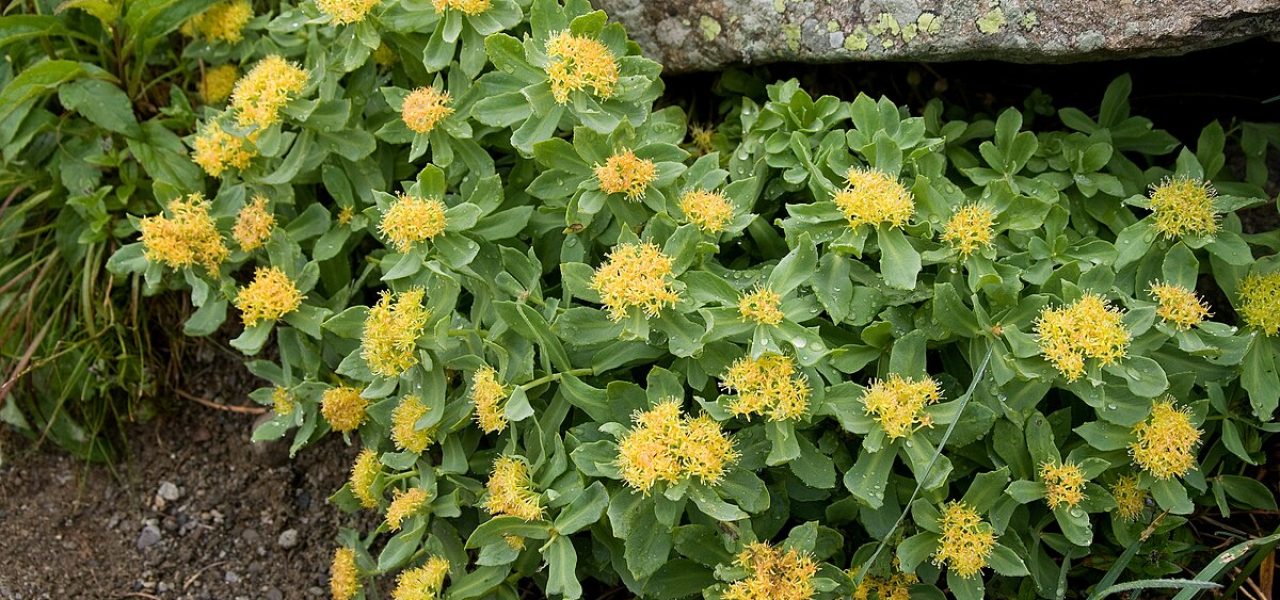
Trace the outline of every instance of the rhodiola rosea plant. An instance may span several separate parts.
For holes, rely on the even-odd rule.
[[[659,70],[609,17],[581,0],[318,0],[264,10],[245,2],[219,3],[197,17],[185,54],[224,74],[226,105],[207,105],[187,144],[206,177],[155,190],[166,208],[131,220],[139,240],[114,254],[112,269],[143,274],[149,290],[188,288],[196,309],[184,331],[206,336],[230,318],[244,327],[233,343],[265,385],[252,396],[275,411],[255,439],[291,438],[294,452],[330,433],[362,448],[348,483],[330,499],[344,511],[377,511],[384,519],[373,531],[344,531],[336,541],[330,590],[338,600],[379,597],[379,579],[397,600],[439,598],[595,597],[615,588],[639,597],[753,599],[956,597],[1083,597],[1151,587],[1201,589],[1264,537],[1215,560],[1184,526],[1199,514],[1276,510],[1272,491],[1251,477],[1276,426],[1280,272],[1275,231],[1246,231],[1238,211],[1272,204],[1256,179],[1236,182],[1224,165],[1228,131],[1214,122],[1189,146],[1128,111],[1128,79],[1112,84],[1097,115],[1062,108],[1058,126],[1028,131],[1018,110],[962,117],[935,102],[915,116],[887,99],[814,97],[792,80],[769,85],[765,98],[729,97],[720,116],[721,155],[705,129],[693,140],[682,108],[653,106],[664,90]],[[1250,161],[1268,150],[1253,127]],[[254,358],[272,342],[279,360]]]

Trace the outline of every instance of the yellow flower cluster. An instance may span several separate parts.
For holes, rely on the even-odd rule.
[[[316,0],[315,4],[321,12],[330,17],[332,24],[341,25],[364,21],[370,12],[379,4],[381,0]]]
[[[221,262],[228,257],[229,251],[209,213],[210,205],[199,192],[170,200],[167,209],[171,216],[157,215],[142,218],[140,225],[141,238],[144,248],[144,255],[149,261],[162,263],[174,269],[200,265],[211,273],[216,273]]]
[[[931,377],[915,380],[904,378],[897,374],[891,374],[888,379],[874,381],[863,398],[864,408],[866,415],[873,417],[880,425],[889,439],[893,440],[911,435],[917,428],[932,425],[932,418],[924,412],[925,407],[937,403],[941,398],[941,389],[938,383]]]
[[[1200,235],[1214,235],[1219,229],[1218,215],[1214,205],[1215,189],[1206,182],[1185,177],[1168,178],[1151,188],[1149,196],[1155,228],[1169,238],[1176,238],[1187,234]]]
[[[754,290],[740,297],[738,305],[739,313],[743,320],[766,325],[776,325],[782,322],[784,315],[781,309],[781,296],[767,287],[757,286]]]
[[[869,600],[873,598],[877,600],[910,600],[910,587],[920,582],[918,577],[911,573],[895,572],[889,576],[881,578],[870,575],[866,576],[855,590],[853,594],[853,600]]]
[[[769,421],[780,421],[802,417],[806,412],[811,391],[806,377],[799,372],[793,358],[785,355],[767,354],[757,358],[743,357],[736,360],[723,375],[721,385],[725,390],[736,393],[737,397],[730,402],[729,408],[732,413],[739,416],[764,415]]]
[[[437,12],[443,12],[450,9],[459,11],[469,16],[475,16],[483,13],[491,7],[492,0],[432,0],[434,6]]]
[[[415,89],[406,96],[403,103],[401,113],[402,119],[406,126],[412,131],[419,134],[426,134],[432,131],[441,121],[454,113],[454,109],[449,105],[451,98],[447,91],[437,91],[433,86],[423,86]]]
[[[990,527],[973,508],[962,502],[952,501],[944,507],[941,520],[942,534],[932,562],[938,566],[947,566],[957,575],[964,578],[971,578],[979,574],[986,565],[996,543],[996,536]]]
[[[964,206],[957,210],[944,226],[942,240],[957,250],[962,257],[967,257],[974,252],[992,245],[994,237],[994,230],[995,212],[987,206],[977,203]]]
[[[213,104],[226,100],[231,94],[239,74],[235,66],[229,64],[213,67],[205,71],[198,85],[198,92],[206,103]]]
[[[723,600],[810,600],[814,595],[813,580],[817,571],[817,564],[812,558],[793,549],[783,551],[763,542],[751,542],[735,558],[735,565],[751,572],[747,578],[733,583],[723,595]]]
[[[1110,490],[1116,504],[1115,510],[1117,515],[1123,519],[1130,521],[1136,520],[1145,508],[1147,500],[1147,492],[1139,487],[1139,478],[1129,474],[1118,479]]]
[[[263,321],[275,321],[299,308],[304,298],[294,282],[279,267],[257,267],[253,281],[247,286],[240,288],[235,299],[235,305],[241,312],[243,321],[246,326],[251,327]]]
[[[340,226],[349,224],[356,214],[353,207],[348,205],[341,208],[336,219]]]
[[[1172,284],[1163,284],[1158,282],[1151,286],[1150,292],[1157,302],[1156,312],[1164,322],[1179,330],[1188,330],[1197,325],[1210,315],[1209,307],[1190,289]]]
[[[193,151],[192,160],[212,177],[219,177],[228,168],[244,169],[257,154],[257,149],[251,141],[237,136],[226,131],[215,121],[207,124],[196,136],[193,142]]]
[[[671,283],[673,261],[654,243],[623,243],[614,247],[603,264],[595,272],[589,286],[599,294],[613,321],[620,321],[627,317],[629,308],[639,307],[650,317],[657,316],[664,306],[674,306],[679,298]]]
[[[425,293],[422,288],[414,288],[400,293],[382,292],[380,299],[370,310],[364,324],[361,354],[374,374],[390,377],[397,376],[418,363],[417,348],[417,338],[422,334],[429,317],[429,310],[422,305]]]
[[[232,93],[231,103],[237,117],[237,123],[243,127],[254,126],[264,129],[280,121],[280,112],[291,98],[301,93],[308,81],[308,73],[295,64],[278,55],[270,55],[256,63],[252,69],[237,82]]]
[[[852,229],[867,224],[874,225],[883,223],[891,227],[903,227],[908,223],[914,212],[914,200],[911,194],[897,179],[878,169],[859,167],[853,167],[846,174],[848,185],[834,194],[833,202],[846,218]]]
[[[441,595],[445,578],[449,570],[449,564],[447,560],[439,556],[432,556],[425,564],[402,572],[398,577],[396,586],[392,593],[392,600],[437,600]]]
[[[212,41],[223,41],[233,44],[239,42],[243,37],[243,29],[254,16],[252,6],[249,0],[228,0],[214,5],[204,12],[188,20],[181,28],[182,33],[191,37],[199,36]]]
[[[273,406],[273,410],[277,415],[284,416],[292,414],[296,407],[293,395],[286,389],[278,386],[273,389],[271,398]]]
[[[416,429],[416,423],[429,412],[429,408],[416,394],[409,394],[403,397],[392,413],[392,421],[391,438],[398,448],[416,453],[422,453],[431,442],[434,433],[434,429]]]
[[[718,191],[690,190],[681,197],[679,204],[680,209],[688,221],[704,231],[710,233],[718,233],[724,231],[733,218],[733,206],[724,194]]]
[[[549,61],[545,69],[554,98],[560,104],[568,104],[570,93],[585,90],[589,87],[596,96],[607,99],[613,96],[619,79],[619,70],[617,62],[608,48],[598,40],[571,34],[567,29],[550,38],[547,43],[546,51]]]
[[[378,65],[382,67],[389,67],[395,63],[398,57],[394,50],[384,41],[371,53],[372,60]]]
[[[501,456],[495,461],[492,473],[487,483],[488,496],[484,506],[486,511],[495,516],[507,515],[530,521],[541,519],[545,512],[537,493],[532,490],[532,483],[527,465],[520,459],[512,456]]]
[[[417,243],[431,240],[444,232],[446,224],[445,206],[443,202],[435,198],[428,199],[417,196],[400,194],[383,214],[378,230],[388,239],[398,252],[406,253]]]
[[[490,367],[484,366],[473,373],[470,397],[476,409],[476,420],[481,430],[487,433],[500,433],[506,428],[507,422],[504,413],[508,390],[498,381],[496,371]]]
[[[1130,341],[1130,335],[1123,323],[1123,313],[1118,309],[1109,306],[1104,298],[1098,294],[1088,293],[1074,303],[1055,309],[1046,308],[1042,310],[1036,323],[1036,331],[1042,355],[1048,360],[1070,381],[1078,380],[1084,373],[1084,362],[1086,358],[1094,358],[1104,365],[1110,364],[1124,357]]]
[[[386,521],[390,531],[399,531],[404,521],[418,513],[426,503],[429,497],[428,493],[423,489],[415,487],[406,491],[396,490],[386,512]]]
[[[347,547],[340,547],[335,550],[330,569],[330,587],[333,600],[352,600],[358,593],[360,588],[354,550]]]
[[[1046,463],[1040,467],[1040,477],[1046,488],[1046,501],[1050,509],[1055,509],[1062,505],[1069,507],[1074,507],[1085,498],[1084,490],[1085,482],[1084,474],[1079,465],[1069,461],[1058,464]]]
[[[1192,422],[1189,410],[1185,407],[1175,407],[1172,397],[1155,402],[1148,418],[1134,427],[1132,432],[1136,439],[1129,447],[1130,454],[1138,465],[1158,479],[1165,480],[1186,474],[1194,467],[1195,457],[1194,450],[1200,441],[1202,433]]]
[[[259,195],[239,211],[232,232],[232,236],[243,250],[250,252],[260,247],[269,239],[276,222],[274,215],[268,207],[268,201],[266,197]]]
[[[633,415],[635,427],[619,441],[618,467],[625,482],[638,491],[646,493],[660,480],[673,485],[684,478],[698,477],[703,483],[714,485],[722,478],[728,467],[737,457],[732,440],[725,435],[718,423],[706,415],[693,418],[681,415],[679,399],[671,398],[662,401],[648,411],[638,412]]]
[[[352,469],[349,484],[353,494],[364,508],[376,508],[379,498],[375,495],[374,488],[377,478],[381,473],[381,465],[377,454],[373,449],[365,448],[358,455]]]
[[[336,432],[348,432],[356,429],[366,420],[366,411],[369,401],[361,396],[361,390],[353,387],[342,386],[328,389],[323,393],[321,403],[321,413]]]
[[[1264,335],[1273,336],[1280,334],[1280,271],[1262,275],[1252,274],[1245,277],[1240,283],[1238,290],[1240,301],[1239,311],[1246,323],[1262,332]]]
[[[647,187],[657,179],[657,165],[651,160],[639,158],[631,150],[623,149],[610,156],[603,165],[594,165],[594,172],[601,190],[607,194],[625,194],[628,200],[636,201],[644,197]]]

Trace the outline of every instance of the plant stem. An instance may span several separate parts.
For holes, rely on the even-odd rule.
[[[564,375],[577,376],[590,375],[594,373],[594,369],[590,368],[579,368],[557,373],[549,374],[521,385],[520,387],[526,390],[532,389],[541,385],[561,380]]]

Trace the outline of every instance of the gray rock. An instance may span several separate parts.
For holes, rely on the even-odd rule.
[[[176,501],[181,498],[181,493],[177,485],[171,482],[166,481],[162,481],[157,491],[157,496],[168,502]]]
[[[594,4],[622,23],[650,57],[663,63],[669,72],[711,70],[734,64],[754,64],[783,61],[828,62],[871,60],[938,61],[972,59],[993,59],[1020,62],[1066,62],[1121,57],[1178,54],[1280,32],[1280,0],[699,0],[594,0]]]
[[[298,544],[298,532],[294,529],[287,529],[278,536],[277,542],[279,546],[286,549],[294,547]]]
[[[136,541],[136,547],[141,550],[151,547],[160,541],[162,537],[161,529],[154,524],[147,524],[141,531]]]

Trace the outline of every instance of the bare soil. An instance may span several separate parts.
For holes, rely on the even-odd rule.
[[[19,451],[0,465],[0,600],[142,598],[147,600],[328,598],[327,570],[338,528],[358,525],[357,517],[340,512],[325,499],[343,484],[356,451],[334,435],[289,460],[285,443],[251,444],[249,435],[258,417],[185,402],[166,416],[130,428],[126,458],[113,466],[87,465],[53,447],[33,448],[29,442],[0,430],[0,448]],[[215,358],[184,372],[187,388],[222,405],[244,405],[255,382],[235,361]]]

